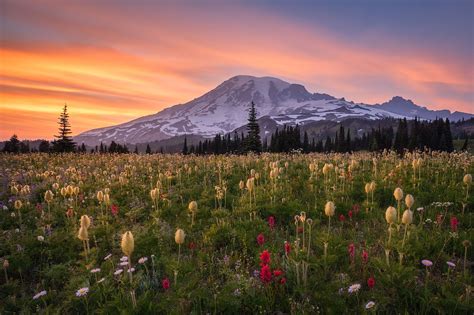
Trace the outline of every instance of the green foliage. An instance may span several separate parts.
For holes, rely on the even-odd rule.
[[[0,155],[1,175],[5,182],[0,191],[0,263],[8,261],[0,275],[0,313],[194,314],[209,313],[244,314],[386,313],[391,314],[473,313],[472,278],[473,247],[463,241],[474,239],[472,206],[474,199],[471,186],[468,194],[463,175],[474,171],[472,156],[467,153],[419,153],[403,157],[391,152],[382,154],[267,154],[243,156],[143,155],[130,154],[90,155],[58,154]],[[404,225],[393,224],[390,245],[385,212],[388,206],[398,206],[392,192],[397,187],[414,196],[413,219],[404,242]],[[130,262],[134,270],[130,279],[127,264],[122,261],[121,235],[131,230],[135,240]],[[93,220],[88,230],[90,251],[86,255],[82,241],[77,238],[81,215],[87,215]],[[263,282],[260,255],[266,250],[269,254],[270,281]],[[334,201],[336,208],[330,222],[324,211],[326,201]],[[175,231],[179,228],[186,232],[185,242],[179,246],[175,241]],[[373,199],[365,193],[365,186],[373,180],[375,184]],[[109,203],[97,201],[97,191],[108,192]],[[80,187],[77,194],[61,194],[61,188]],[[55,194],[49,205],[44,197],[49,189]],[[194,200],[198,209],[192,215],[187,205]],[[159,193],[156,202],[151,199],[150,190],[157,188]],[[75,295],[80,288],[90,289],[84,297]],[[428,259],[434,264],[426,268],[421,262]],[[44,289],[48,293],[36,299],[32,298]],[[247,179],[253,178],[254,186],[246,187]],[[334,144],[340,148],[345,143],[339,138]],[[367,284],[370,277],[376,282],[372,288]],[[419,168],[412,162],[418,158],[422,160]],[[376,303],[373,308],[365,309],[369,301]],[[17,199],[22,203],[20,209],[14,209]],[[455,229],[450,222],[455,217],[458,223]],[[276,171],[278,176],[270,178],[270,171]],[[292,248],[285,253],[285,241]],[[400,211],[407,210],[403,200]],[[169,289],[162,286],[168,279]],[[448,261],[457,265],[449,268]]]

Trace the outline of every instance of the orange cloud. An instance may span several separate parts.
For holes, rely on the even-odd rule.
[[[0,138],[5,139],[15,132],[22,138],[50,138],[56,131],[56,117],[65,101],[69,104],[74,133],[127,121],[140,116],[156,112],[168,106],[188,101],[208,91],[227,78],[236,74],[269,75],[306,85],[308,90],[328,93],[360,102],[382,102],[394,95],[401,95],[434,109],[447,108],[472,112],[473,73],[460,61],[443,59],[434,52],[421,51],[415,47],[397,51],[383,49],[384,43],[391,39],[382,38],[377,44],[377,50],[338,39],[329,32],[304,23],[292,21],[254,9],[250,10],[236,5],[224,7],[222,14],[216,15],[206,9],[182,6],[168,6],[156,11],[132,7],[122,11],[115,7],[92,3],[78,4],[55,3],[52,11],[47,4],[37,5],[12,2],[7,4],[5,18],[24,23],[38,32],[33,39],[20,32],[5,33],[0,44],[0,109],[4,123],[0,130]],[[443,89],[447,95],[440,95],[440,87],[453,87]]]

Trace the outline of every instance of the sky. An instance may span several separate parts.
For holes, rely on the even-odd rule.
[[[381,104],[397,94],[431,109],[445,109],[474,113],[474,1],[466,0],[371,0],[291,1],[269,0],[239,1],[165,0],[161,1],[141,0],[26,1],[20,0],[0,0],[0,140],[5,140],[15,133],[22,139],[52,139],[57,130],[57,118],[64,104],[68,105],[73,134],[128,121],[141,116],[155,113],[167,107],[189,101],[207,92],[232,76],[241,74],[278,77],[289,82],[302,84],[311,92],[326,93],[358,102]]]

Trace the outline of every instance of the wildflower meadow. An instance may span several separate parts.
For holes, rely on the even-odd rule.
[[[472,314],[474,310],[473,275],[474,248],[472,175],[474,171],[473,155],[467,153],[407,153],[403,156],[387,151],[382,153],[282,154],[198,156],[174,154],[4,154],[0,155],[0,261],[3,271],[0,277],[0,313],[93,314],[340,314],[350,313],[431,314],[437,313]]]

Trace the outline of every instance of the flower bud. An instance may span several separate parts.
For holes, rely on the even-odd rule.
[[[188,210],[191,212],[196,212],[197,210],[197,202],[195,201],[191,201],[188,206]]]
[[[397,201],[401,201],[403,198],[403,192],[401,188],[397,187],[394,191],[393,195]]]
[[[335,212],[335,206],[333,202],[332,201],[328,201],[325,206],[324,212],[325,210],[325,215],[329,217],[334,216]]]
[[[408,225],[412,223],[413,219],[413,212],[410,210],[408,209],[404,211],[402,218],[402,223],[406,225]]]
[[[48,190],[45,192],[44,199],[47,203],[53,202],[52,201],[54,197],[54,195],[52,191],[51,190]]]
[[[464,184],[466,185],[470,185],[472,182],[472,175],[470,174],[466,174],[463,179]]]
[[[181,229],[177,229],[176,233],[175,234],[175,242],[178,244],[183,244],[185,240],[185,232]]]
[[[127,256],[131,256],[132,252],[133,254],[134,246],[134,240],[133,235],[131,231],[128,231],[122,235],[121,246],[122,252]]]
[[[408,208],[411,209],[414,203],[414,198],[411,194],[407,194],[405,198],[405,203]]]
[[[80,219],[80,223],[81,227],[85,227],[87,230],[90,226],[91,222],[90,218],[86,215],[82,215]]]
[[[88,231],[86,227],[85,226],[81,226],[78,232],[78,236],[77,234],[78,239],[82,240],[83,241],[89,240]]]
[[[385,214],[385,218],[388,224],[392,224],[396,223],[397,219],[397,209],[392,206],[389,206],[387,209]]]

